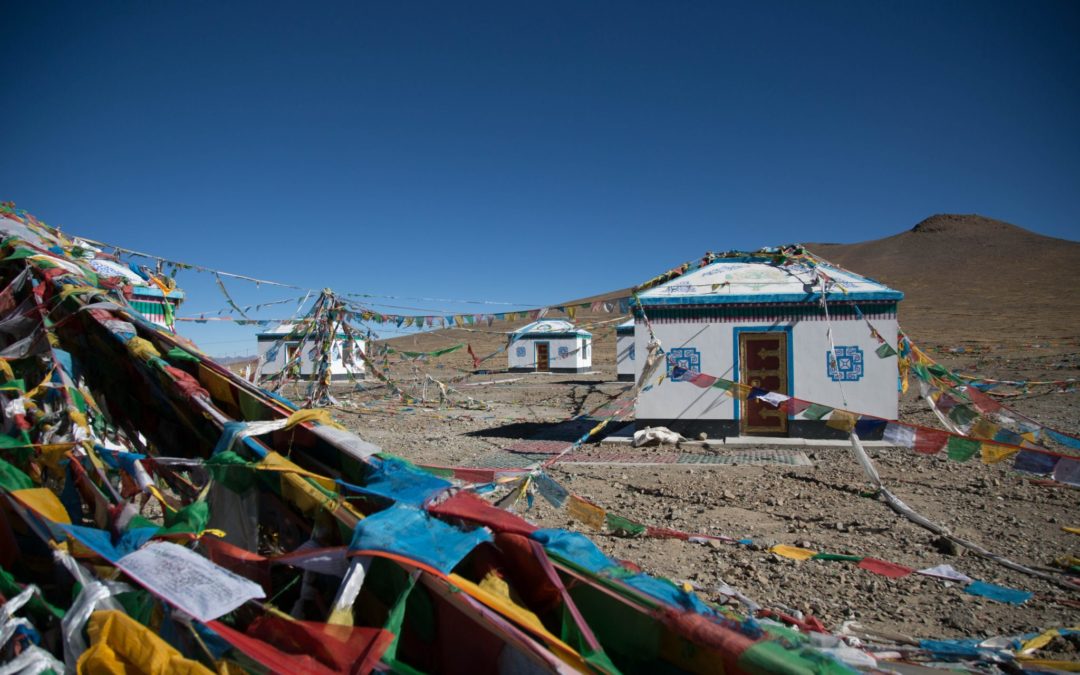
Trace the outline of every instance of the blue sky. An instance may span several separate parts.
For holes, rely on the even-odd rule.
[[[475,299],[547,304],[631,285],[708,250],[746,248],[795,241],[858,241],[892,235],[937,212],[978,212],[1057,237],[1080,238],[1080,5],[1069,2],[977,2],[655,3],[296,3],[244,2],[0,3],[0,132],[0,196],[71,232],[193,263],[312,288],[401,296]],[[198,324],[182,330],[214,354],[253,352],[252,329]],[[185,272],[179,280],[191,297],[182,313],[215,312],[226,304],[209,276]],[[230,281],[229,289],[242,304],[292,297],[296,292]],[[385,301],[451,311],[480,311],[479,306]]]

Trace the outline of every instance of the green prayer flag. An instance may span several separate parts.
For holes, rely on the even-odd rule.
[[[24,489],[28,489],[36,487],[30,477],[16,467],[0,458],[0,486],[8,491],[12,491]]]
[[[167,352],[165,356],[168,360],[178,361],[199,362],[199,358],[183,349],[179,347],[174,347]]]
[[[411,674],[420,672],[397,659],[397,652],[408,599],[416,583],[418,575],[410,575],[407,586],[402,592],[390,610],[383,628],[392,633],[395,637],[382,656],[382,661],[390,666],[394,671]]]
[[[35,619],[46,619],[49,614],[57,618],[63,618],[65,614],[64,610],[53,605],[46,601],[38,594],[34,594],[27,604],[27,609]],[[12,575],[0,566],[0,594],[9,599],[23,591],[24,587],[18,583]]]
[[[26,390],[24,379],[15,379],[6,382],[0,385],[0,390],[16,390],[20,392],[25,392]]]
[[[959,425],[962,426],[966,425],[978,417],[978,413],[969,406],[961,404],[955,406],[948,412],[948,417]]]
[[[3,261],[12,261],[24,259],[33,255],[37,255],[38,252],[22,247],[18,247],[12,254],[3,259]]]
[[[608,531],[617,536],[624,537],[636,537],[645,533],[646,529],[644,525],[632,521],[623,517],[607,513],[605,517],[605,524]]]
[[[947,454],[949,458],[955,461],[966,461],[980,451],[980,442],[978,441],[958,436],[950,436],[947,443]]]
[[[839,554],[821,553],[816,553],[811,559],[817,560],[851,562],[859,562],[864,558],[860,556]]]
[[[876,353],[879,358],[887,358],[893,356],[897,354],[896,350],[887,343],[884,343],[876,349]]]
[[[930,374],[927,369],[923,364],[919,363],[912,364],[911,371],[921,380],[928,381],[931,379]]]
[[[232,491],[241,494],[253,487],[256,480],[255,471],[251,468],[255,465],[236,453],[230,450],[218,453],[207,459],[205,463],[215,481],[219,482]]]
[[[209,519],[209,504],[204,501],[195,501],[175,512],[165,511],[164,518],[167,527],[161,529],[157,534],[198,533],[205,529]]]
[[[805,419],[812,420],[820,420],[827,414],[833,411],[834,409],[830,407],[814,403],[812,403],[804,410],[802,414]]]

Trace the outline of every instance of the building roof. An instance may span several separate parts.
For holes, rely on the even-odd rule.
[[[903,293],[855,273],[823,264],[812,267],[802,263],[774,264],[771,258],[750,256],[731,258],[721,258],[701,268],[638,295],[643,305],[673,305],[751,303],[812,303],[821,300],[824,283],[827,301],[860,301],[873,300],[898,301],[903,298]],[[824,273],[832,282],[822,282],[816,271]]]
[[[256,334],[257,340],[278,340],[292,332],[299,322],[282,322],[267,330]],[[343,332],[339,332],[336,337],[339,339],[346,339],[347,335]],[[364,342],[361,337],[357,336],[353,338],[357,342]]]
[[[516,340],[525,337],[553,337],[557,336],[568,337],[592,337],[591,333],[577,327],[567,320],[538,320],[510,333]]]

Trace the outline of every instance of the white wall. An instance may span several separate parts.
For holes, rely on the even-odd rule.
[[[266,376],[280,372],[286,364],[286,343],[278,343],[273,340],[261,339],[257,342],[258,350],[258,355],[262,364],[261,375]],[[350,366],[346,366],[343,361],[344,340],[337,340],[333,347],[330,365],[330,372],[332,376],[345,376],[351,374],[357,377],[361,376],[365,369],[364,364],[359,355],[361,350],[365,347],[364,341],[360,340],[353,341],[357,349],[353,358],[353,362]],[[311,356],[312,342],[304,344],[304,352],[301,356],[300,367],[301,376],[308,377],[314,373],[314,361]],[[279,345],[275,360],[269,362],[265,360],[268,353],[275,344]],[[291,344],[300,344],[298,340]]]
[[[617,375],[636,375],[637,369],[638,353],[633,333],[628,335],[617,335],[616,342],[616,347]]]
[[[579,369],[592,367],[592,347],[590,338],[570,337],[568,338],[528,338],[520,339],[510,344],[507,351],[508,355],[508,364],[510,368],[535,368],[536,354],[535,346],[537,342],[547,342],[549,346],[549,367],[553,369],[560,368],[570,368]],[[567,352],[566,356],[560,356],[560,348],[564,348]]]
[[[874,351],[879,347],[863,320],[832,320],[833,342],[838,347],[856,347],[862,350],[863,372],[861,379],[837,383],[827,375],[828,323],[824,321],[804,321],[771,325],[752,323],[652,323],[653,331],[666,351],[676,347],[696,348],[700,356],[700,372],[737,381],[738,373],[734,371],[737,341],[735,328],[749,328],[762,331],[792,329],[789,345],[792,366],[789,395],[805,400],[889,419],[897,419],[898,404],[896,356],[880,359]],[[663,364],[657,374],[648,383],[654,386],[640,395],[636,410],[638,419],[695,419],[728,420],[736,418],[735,401],[718,389],[702,389],[689,382],[675,382],[665,377],[661,384],[656,384],[659,374],[667,370]],[[892,347],[896,347],[897,323],[895,319],[876,319],[871,322]],[[643,356],[646,352],[648,339],[644,331],[635,331],[635,351]]]

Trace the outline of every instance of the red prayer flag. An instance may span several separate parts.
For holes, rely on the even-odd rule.
[[[717,381],[717,377],[705,374],[699,373],[691,376],[690,382],[699,387],[704,388],[709,388]]]
[[[950,436],[947,432],[919,427],[916,430],[914,451],[918,453],[925,454],[935,454],[940,451],[946,444]]]
[[[859,562],[858,567],[880,575],[892,578],[903,578],[916,571],[912,568],[871,557],[865,557]]]
[[[321,675],[335,673],[370,673],[394,638],[393,634],[382,629],[342,626],[303,621],[292,621],[271,615],[265,615],[255,620],[248,629],[251,635],[243,633],[217,621],[210,622],[206,625],[231,645],[273,672],[287,672],[308,675]]]

